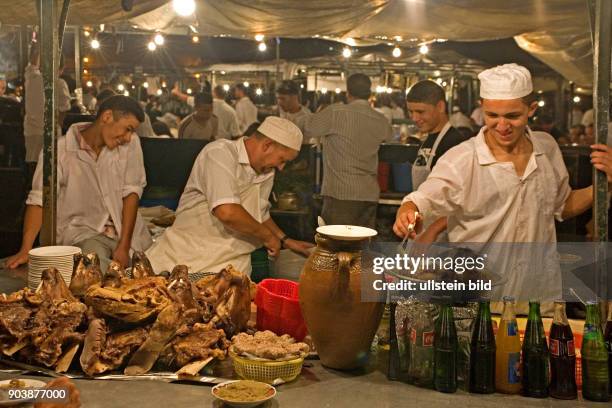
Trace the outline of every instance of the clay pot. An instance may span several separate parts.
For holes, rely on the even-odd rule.
[[[380,322],[384,308],[384,293],[379,293],[379,302],[362,302],[362,283],[366,289],[372,287],[370,280],[374,280],[372,273],[362,273],[362,268],[367,271],[372,261],[362,254],[370,240],[348,241],[336,240],[317,233],[315,238],[317,246],[306,262],[301,274],[299,292],[300,304],[308,331],[312,338],[322,364],[331,368],[345,370],[357,368],[366,365],[372,341]]]

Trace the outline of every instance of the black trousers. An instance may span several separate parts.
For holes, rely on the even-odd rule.
[[[340,200],[327,196],[323,196],[323,203],[321,216],[327,225],[353,225],[366,227],[376,229],[377,202],[345,200]]]

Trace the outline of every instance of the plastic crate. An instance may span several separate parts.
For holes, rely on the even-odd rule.
[[[281,279],[265,279],[259,283],[255,302],[257,306],[257,328],[260,330],[270,330],[278,335],[289,334],[299,342],[306,336],[307,331],[299,303],[299,284],[292,281]]]

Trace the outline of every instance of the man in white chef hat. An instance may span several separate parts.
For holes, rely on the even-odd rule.
[[[276,117],[267,117],[253,135],[233,141],[222,139],[208,144],[196,158],[192,171],[179,203],[174,224],[166,230],[147,252],[149,258],[155,271],[171,270],[176,264],[184,264],[190,267],[190,272],[218,272],[230,263],[239,270],[249,274],[251,270],[250,253],[262,245],[266,247],[270,256],[277,256],[281,247],[305,254],[312,244],[291,239],[270,219],[268,199],[272,190],[275,171],[282,170],[287,162],[296,158],[302,145],[303,136],[299,128],[288,120]]]
[[[449,242],[492,243],[556,243],[555,219],[560,221],[576,216],[591,207],[593,199],[593,187],[573,191],[568,184],[568,173],[559,148],[553,137],[547,133],[531,131],[527,125],[537,106],[529,70],[516,64],[506,64],[482,71],[478,76],[481,82],[480,89],[485,125],[475,137],[451,149],[441,158],[427,179],[418,189],[405,197],[397,214],[393,230],[399,236],[414,235],[420,230],[421,218],[434,220],[447,215]],[[591,153],[600,168],[608,173],[608,181],[612,182],[612,167],[600,164],[605,161],[601,156],[610,156],[603,145],[593,149],[605,151]],[[416,225],[416,231],[408,232],[411,224]]]

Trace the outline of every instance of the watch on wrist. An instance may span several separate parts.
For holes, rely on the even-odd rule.
[[[285,242],[290,238],[285,234],[280,238],[281,246],[281,247],[285,247]]]

